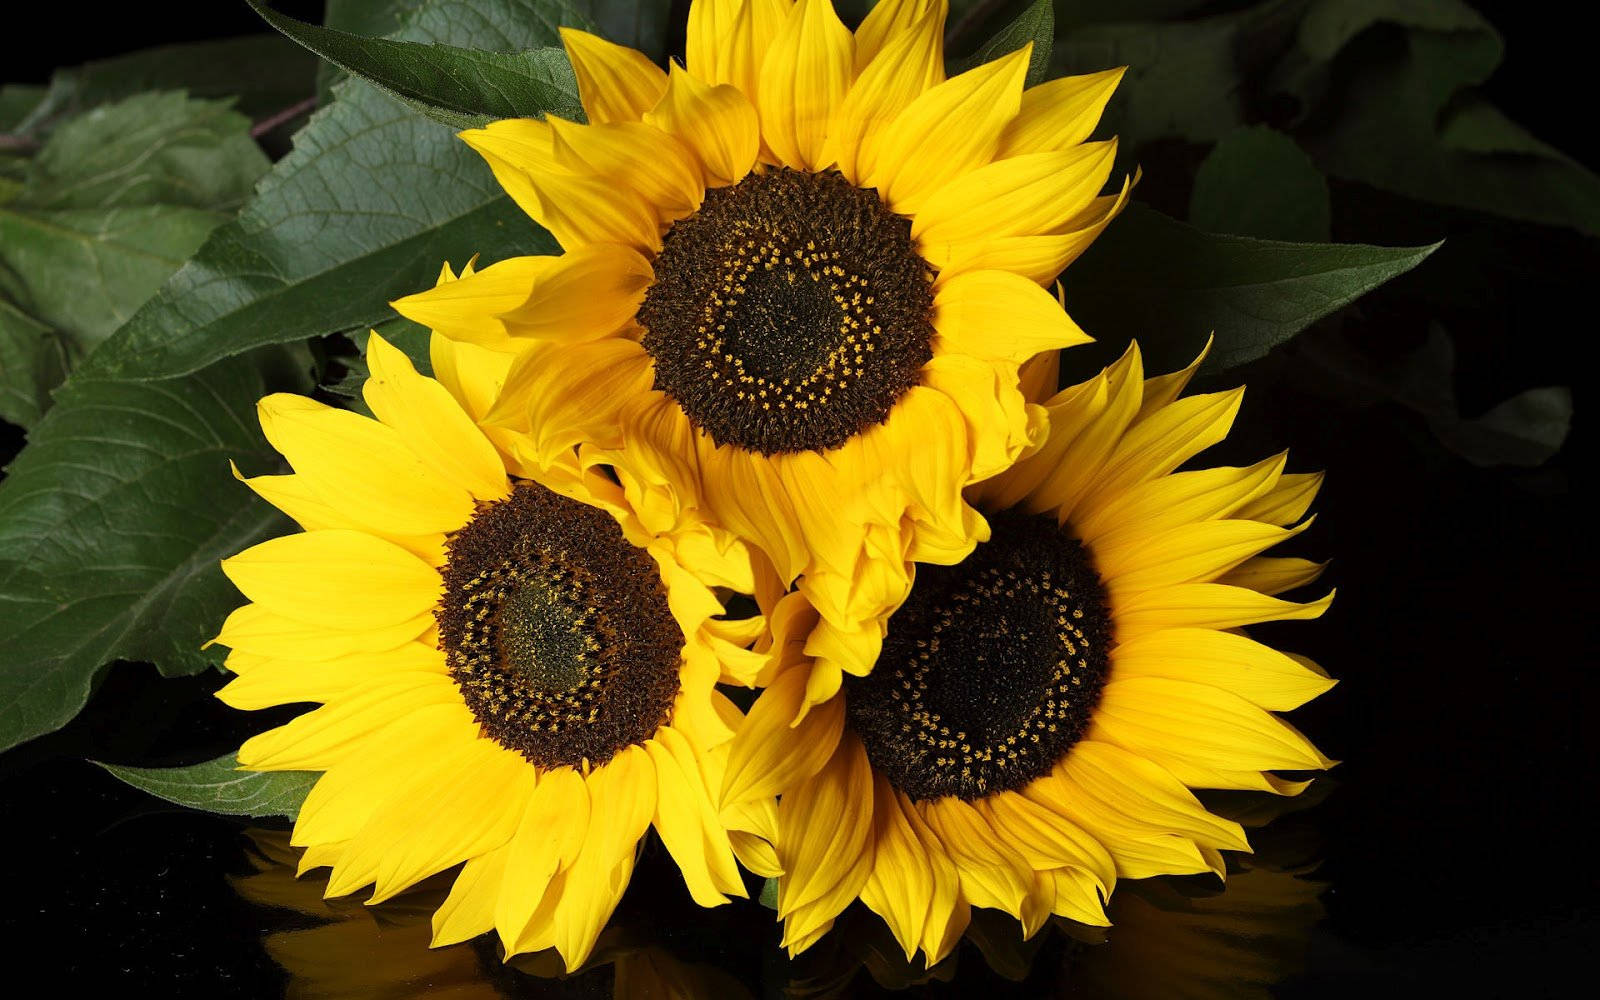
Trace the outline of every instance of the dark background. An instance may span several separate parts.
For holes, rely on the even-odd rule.
[[[1447,240],[1418,270],[1362,301],[1344,321],[1340,335],[1380,353],[1415,346],[1430,316],[1445,319],[1461,353],[1457,385],[1463,412],[1472,416],[1523,387],[1573,384],[1578,419],[1565,450],[1539,470],[1478,469],[1436,446],[1419,416],[1389,401],[1352,403],[1329,395],[1325,374],[1292,345],[1239,374],[1252,387],[1234,439],[1208,459],[1239,463],[1292,445],[1291,469],[1327,469],[1318,522],[1296,551],[1334,560],[1326,579],[1341,591],[1327,618],[1274,629],[1267,639],[1318,658],[1343,683],[1292,720],[1341,763],[1326,799],[1293,819],[1298,835],[1313,842],[1326,919],[1311,933],[1304,968],[1279,987],[1284,996],[1388,995],[1426,989],[1468,996],[1566,995],[1562,975],[1580,973],[1600,930],[1590,826],[1578,810],[1594,798],[1595,716],[1593,505],[1573,480],[1592,437],[1587,408],[1593,384],[1577,348],[1595,336],[1593,294],[1600,249],[1574,233],[1431,206],[1335,184],[1334,239],[1401,245]],[[0,855],[6,862],[0,940],[12,978],[37,975],[53,987],[149,987],[173,996],[278,996],[288,980],[261,944],[265,934],[314,924],[313,919],[244,902],[228,880],[251,871],[242,823],[168,808],[82,762],[185,763],[230,749],[263,719],[230,712],[208,696],[218,679],[159,680],[148,666],[115,666],[87,709],[69,728],[0,757]],[[1592,39],[1551,19],[1548,4],[1478,3],[1507,39],[1507,58],[1486,92],[1543,140],[1594,166]],[[140,5],[34,6],[26,32],[9,31],[4,75],[9,82],[45,82],[51,69],[153,45],[255,31],[258,21],[243,3],[223,2],[174,13]],[[774,929],[754,903],[695,912],[658,849],[644,863],[623,912],[665,934],[678,953],[715,962],[750,984],[773,972]],[[1014,984],[965,959],[955,982],[928,987],[935,995],[1035,996],[1053,992],[1073,948],[1058,936],[1046,942],[1027,981]],[[1150,180],[1140,196],[1181,217],[1187,193]],[[604,975],[566,983],[561,995],[610,995]],[[502,973],[500,990],[545,996],[551,985]],[[278,2],[279,10],[315,21],[320,4]],[[9,461],[22,440],[4,426],[0,461]]]

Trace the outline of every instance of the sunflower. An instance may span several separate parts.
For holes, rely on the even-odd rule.
[[[216,641],[232,648],[226,665],[238,675],[218,696],[242,710],[315,701],[322,706],[246,742],[237,755],[244,769],[323,771],[301,810],[292,835],[306,867],[331,866],[330,897],[372,885],[375,903],[452,866],[463,865],[434,921],[434,943],[451,944],[494,928],[509,954],[556,948],[571,968],[582,964],[631,877],[638,840],[653,823],[698,903],[712,906],[744,894],[729,836],[718,820],[713,797],[739,710],[714,688],[719,681],[744,682],[754,659],[744,649],[762,620],[727,621],[713,587],[750,588],[750,562],[742,547],[697,537],[655,538],[638,525],[617,482],[568,456],[532,471],[498,448],[476,423],[506,375],[510,358],[436,337],[431,345],[437,380],[419,374],[405,355],[373,333],[363,396],[376,420],[295,395],[269,395],[258,405],[264,433],[296,471],[245,481],[306,530],[261,543],[223,562],[223,570],[250,602],[231,614]]]
[[[930,965],[949,953],[977,906],[1002,910],[1021,920],[1030,936],[1054,913],[1086,924],[1105,924],[1103,905],[1118,878],[1225,871],[1220,850],[1249,850],[1241,827],[1204,809],[1189,788],[1255,789],[1292,795],[1306,786],[1270,772],[1324,769],[1333,763],[1273,712],[1301,706],[1334,683],[1308,660],[1271,649],[1238,631],[1256,622],[1319,617],[1333,596],[1301,604],[1271,596],[1315,579],[1320,565],[1260,553],[1299,532],[1321,477],[1285,472],[1285,454],[1247,467],[1173,471],[1226,436],[1241,399],[1238,391],[1178,398],[1195,368],[1147,381],[1135,346],[1117,364],[1045,401],[1052,430],[1047,441],[1008,471],[967,492],[992,525],[992,537],[957,567],[922,567],[907,602],[893,614],[876,668],[821,705],[808,706],[818,614],[801,591],[782,596],[769,615],[775,661],[731,749],[722,795],[729,807],[782,794],[769,827],[786,948],[796,954],[817,940],[856,897],[884,919],[908,956],[921,949]],[[1030,399],[1057,383],[1056,359],[1042,357],[1023,371]]]
[[[783,586],[795,581],[828,625],[817,655],[838,667],[813,699],[831,696],[844,673],[863,674],[876,659],[886,617],[910,588],[910,562],[957,563],[989,532],[983,518],[962,499],[962,488],[1004,470],[1043,434],[1043,413],[1018,392],[1018,365],[1038,353],[1088,341],[1045,289],[1118,212],[1126,195],[1100,196],[1115,159],[1115,141],[1087,142],[1121,70],[1059,79],[1025,89],[1030,46],[946,80],[942,42],[946,0],[882,0],[852,34],[827,0],[695,0],[688,14],[686,65],[661,70],[640,53],[579,31],[563,30],[588,123],[514,118],[462,133],[517,203],[561,243],[563,255],[508,258],[466,280],[395,302],[402,315],[485,347],[520,354],[490,422],[529,435],[533,462],[585,441],[634,469],[640,514],[667,524],[688,514],[728,528],[766,554]]]

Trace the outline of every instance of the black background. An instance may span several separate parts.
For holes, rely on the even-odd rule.
[[[1341,764],[1331,794],[1298,820],[1316,840],[1327,918],[1312,934],[1306,968],[1280,988],[1288,996],[1382,995],[1427,989],[1469,996],[1563,995],[1562,974],[1579,972],[1599,930],[1591,828],[1579,810],[1594,799],[1595,715],[1593,506],[1574,480],[1592,437],[1587,343],[1596,336],[1593,295],[1600,249],[1569,231],[1521,225],[1335,186],[1335,239],[1402,245],[1447,240],[1419,270],[1356,306],[1346,335],[1369,345],[1416,343],[1418,289],[1433,288],[1462,356],[1458,387],[1465,413],[1476,414],[1521,387],[1573,384],[1578,418],[1566,449],[1541,470],[1477,469],[1435,447],[1418,417],[1389,402],[1357,407],[1319,394],[1319,373],[1290,347],[1243,374],[1251,387],[1236,435],[1214,458],[1237,463],[1292,445],[1291,468],[1328,470],[1318,523],[1297,551],[1334,560],[1326,579],[1341,591],[1327,618],[1275,628],[1268,639],[1315,656],[1343,683],[1293,719]],[[5,863],[0,939],[12,982],[37,975],[54,989],[93,985],[158,988],[170,996],[277,996],[287,982],[260,940],[306,919],[244,903],[226,878],[248,871],[241,823],[169,809],[83,763],[84,757],[145,764],[184,763],[231,748],[263,720],[228,711],[209,697],[217,679],[158,680],[146,665],[118,665],[74,724],[0,758],[0,855]],[[1478,4],[1508,39],[1507,60],[1486,91],[1538,136],[1593,166],[1592,40],[1552,22],[1548,4]],[[254,15],[239,1],[184,10],[143,5],[34,6],[27,30],[9,27],[4,76],[12,82],[44,82],[51,68],[153,45],[257,30]],[[695,912],[657,849],[645,863],[623,909],[752,984],[772,965],[773,928],[755,904]],[[967,961],[954,983],[928,987],[936,995],[1043,995],[1055,989],[1057,941],[1020,986]],[[1140,194],[1179,216],[1186,196],[1151,182]],[[609,994],[606,984],[577,980],[563,995]],[[316,20],[318,4],[276,4],[288,13]],[[7,427],[0,459],[9,460],[21,439]],[[532,979],[514,987],[546,995]]]

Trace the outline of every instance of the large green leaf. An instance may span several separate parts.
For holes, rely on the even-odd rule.
[[[1012,21],[979,47],[972,55],[955,61],[951,70],[958,72],[986,63],[1022,48],[1029,43],[1033,44],[1026,81],[1027,86],[1033,86],[1046,78],[1050,66],[1055,25],[1052,0],[1035,0]]]
[[[1363,52],[1359,72],[1349,74],[1339,112],[1306,132],[1303,142],[1329,174],[1374,185],[1409,197],[1600,234],[1600,176],[1528,134],[1472,90],[1488,78],[1503,58],[1503,42],[1485,19],[1459,0],[1314,0],[1297,34],[1297,50],[1285,63],[1315,80],[1315,74],[1303,67],[1331,67],[1338,54],[1363,33],[1372,29],[1398,31],[1404,43],[1380,57]]]
[[[96,376],[142,378],[182,375],[250,347],[368,326],[394,315],[387,301],[432,285],[442,261],[461,263],[477,252],[490,261],[513,255],[554,251],[555,243],[523,215],[495,183],[486,166],[449,131],[360,80],[340,84],[337,99],[296,136],[295,150],[277,164],[236,221],[220,228],[146,307],[85,363]],[[538,0],[441,0],[419,10],[400,35],[411,40],[514,49],[550,44],[567,8]]]
[[[475,128],[501,118],[528,117],[549,112],[571,119],[581,114],[574,74],[561,49],[550,47],[515,53],[491,52],[454,46],[365,37],[302,22],[273,11],[260,0],[247,0],[260,16],[280,32],[354,76],[371,83],[438,122],[455,129]]]
[[[214,41],[166,46],[56,71],[46,93],[21,121],[13,123],[14,130],[33,134],[50,129],[53,124],[101,104],[121,100],[147,91],[184,90],[193,98],[232,98],[241,112],[252,117],[263,117],[312,95],[316,59],[287,40],[269,33]]]
[[[269,164],[249,135],[249,121],[222,102],[195,100],[178,93],[151,93],[100,106],[57,127],[20,171],[16,189],[0,205],[0,301],[28,322],[9,317],[0,326],[0,417],[27,426],[48,406],[48,393],[65,374],[64,363],[82,356],[123,324],[245,199]]]
[[[1330,197],[1327,183],[1305,152],[1290,137],[1263,126],[1238,129],[1223,138],[1200,165],[1191,191],[1189,223],[1202,231],[1298,242],[1326,242],[1330,235]]]
[[[118,658],[148,660],[170,673],[197,669],[208,661],[199,649],[239,598],[217,568],[218,560],[286,526],[280,518],[229,477],[226,460],[258,472],[277,462],[255,429],[254,402],[265,391],[288,381],[262,375],[260,355],[231,359],[249,348],[343,330],[391,317],[386,300],[432,283],[441,261],[483,251],[488,258],[554,247],[496,188],[486,168],[447,131],[356,80],[306,128],[296,150],[270,174],[237,221],[221,227],[151,303],[92,355],[60,391],[0,490],[0,631],[9,641],[0,667],[0,748],[52,730],[79,711],[104,663]],[[404,29],[415,40],[510,49],[535,47],[553,40],[554,5],[531,0],[435,0]]]
[[[1066,273],[1066,305],[1076,320],[1100,342],[1098,348],[1069,352],[1063,358],[1077,364],[1118,353],[1130,340],[1137,339],[1153,371],[1171,370],[1191,362],[1210,334],[1216,338],[1206,368],[1221,371],[1257,358],[1321,318],[1422,262],[1438,245],[1412,248],[1292,243],[1204,233],[1139,205],[1132,205]]]
[[[199,671],[211,661],[200,649],[239,598],[220,573],[218,560],[286,527],[288,523],[229,476],[228,461],[259,471],[279,463],[256,427],[254,403],[268,388],[294,384],[288,372],[269,380],[258,357],[230,359],[197,375],[165,381],[119,382],[69,380],[0,485],[0,633],[8,638],[0,666],[0,750],[61,726],[81,708],[102,665],[117,659],[150,661],[169,674]]]
[[[236,755],[229,755],[187,767],[163,768],[140,768],[96,762],[104,770],[126,783],[172,803],[215,813],[263,818],[281,816],[294,820],[320,773],[304,771],[250,772],[239,770]]]

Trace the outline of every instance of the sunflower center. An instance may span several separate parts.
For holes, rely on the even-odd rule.
[[[652,283],[639,312],[644,347],[654,359],[656,388],[674,397],[694,425],[710,433],[716,443],[768,454],[828,450],[887,418],[895,402],[918,381],[921,368],[932,356],[932,270],[913,247],[909,220],[887,210],[874,191],[854,187],[837,171],[809,173],[782,168],[748,176],[734,186],[709,191],[700,210],[674,224],[665,236]]]
[[[960,565],[919,567],[912,595],[892,617],[879,662],[869,676],[849,679],[846,700],[851,728],[861,737],[872,765],[915,801],[953,795],[970,800],[1020,788],[1050,770],[1082,736],[1107,676],[1110,626],[1104,589],[1084,548],[1058,527],[1053,517],[1006,512],[991,518],[992,538]]]
[[[628,544],[616,522],[603,512],[532,483],[519,483],[508,498],[481,506],[471,521],[449,539],[443,597],[435,612],[450,672],[485,735],[543,767],[601,765],[628,746],[645,741],[666,720],[679,686],[679,662],[685,638],[670,611],[657,568],[646,552]]]

